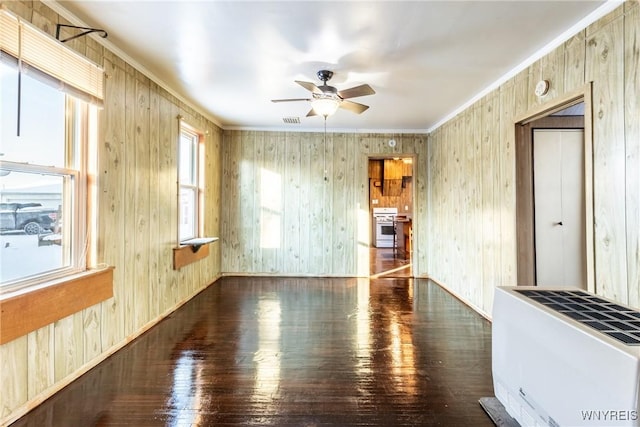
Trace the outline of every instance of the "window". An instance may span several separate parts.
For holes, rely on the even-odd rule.
[[[203,206],[203,185],[201,161],[203,157],[203,148],[200,134],[183,123],[180,124],[179,155],[179,167],[178,171],[179,181],[179,241],[181,242],[201,236],[203,227],[203,220],[202,216]]]
[[[0,292],[25,287],[84,270],[87,263],[87,212],[88,200],[87,175],[91,168],[88,157],[97,129],[97,104],[102,96],[101,70],[50,37],[4,10],[0,10],[0,87],[2,95],[0,103],[0,249]],[[90,70],[100,77],[99,88],[88,90],[82,77],[87,75],[78,69],[78,64],[88,65]]]

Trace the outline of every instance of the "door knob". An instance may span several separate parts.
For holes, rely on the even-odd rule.
[[[563,225],[563,222],[561,221],[554,223],[554,225],[561,226]]]

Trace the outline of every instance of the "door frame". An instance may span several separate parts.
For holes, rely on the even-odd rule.
[[[369,236],[367,250],[367,258],[368,262],[369,276],[371,275],[370,270],[370,250],[373,246],[372,237],[371,235],[373,226],[371,211],[372,205],[369,177],[369,162],[373,160],[400,159],[410,158],[412,162],[411,195],[412,210],[411,210],[413,234],[412,246],[411,269],[411,277],[416,279],[416,254],[415,249],[416,231],[416,210],[417,200],[416,196],[417,192],[417,171],[419,168],[418,161],[418,153],[397,152],[399,153],[369,153],[366,155],[367,173],[367,194],[368,224]]]
[[[585,243],[586,278],[588,291],[595,292],[594,230],[593,199],[593,145],[592,122],[592,84],[589,83],[577,90],[537,106],[515,120],[514,126],[515,132],[516,230],[517,254],[516,253],[517,280],[518,286],[532,286],[536,285],[535,274],[535,238],[534,215],[533,161],[531,129],[531,122],[545,118],[554,113],[584,101],[584,183]]]

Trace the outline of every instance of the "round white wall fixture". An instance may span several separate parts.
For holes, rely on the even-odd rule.
[[[541,80],[536,84],[535,91],[536,96],[543,96],[547,94],[549,89],[550,84],[548,80]]]
[[[397,143],[396,143],[395,139],[391,139],[388,141],[388,145],[393,148],[394,147],[395,147]]]

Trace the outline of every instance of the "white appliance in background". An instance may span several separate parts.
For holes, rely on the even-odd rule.
[[[535,287],[498,287],[495,292],[492,325],[492,368],[495,394],[510,415],[523,426],[640,426],[640,312],[578,289]]]
[[[373,245],[378,248],[393,248],[395,241],[395,230],[394,219],[398,212],[397,208],[386,207],[384,208],[373,208],[372,216],[373,232],[372,230]]]

